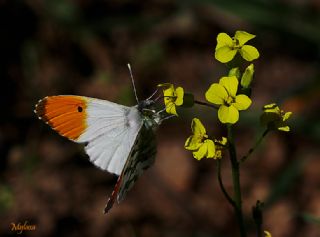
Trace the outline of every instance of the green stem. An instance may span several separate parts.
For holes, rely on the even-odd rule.
[[[222,191],[224,195],[230,204],[231,204],[235,209],[236,205],[234,201],[230,196],[226,190],[223,184],[221,176],[221,161],[219,158],[217,161],[217,174],[220,188]]]
[[[252,148],[251,147],[245,156],[244,156],[240,159],[240,163],[241,163],[245,162],[248,158],[256,149],[260,144],[265,136],[267,135],[270,130],[266,129],[263,133],[262,135],[256,142]]]
[[[263,206],[264,204],[258,200],[257,201],[255,206],[253,206],[252,211],[253,218],[256,225],[256,231],[257,237],[262,237],[263,235],[262,225],[263,221],[263,217],[262,212]]]
[[[218,106],[204,102],[196,100],[194,100],[194,103],[197,104],[202,105],[213,108],[217,109],[220,107]]]
[[[233,186],[234,192],[234,200],[236,205],[234,207],[236,216],[238,220],[240,231],[240,236],[242,237],[246,237],[245,225],[244,224],[242,209],[241,189],[240,186],[240,175],[239,164],[237,159],[236,148],[234,142],[232,125],[228,125],[227,128],[228,128],[228,132],[229,154],[232,167]]]

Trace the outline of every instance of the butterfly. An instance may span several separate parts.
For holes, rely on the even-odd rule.
[[[42,99],[36,104],[34,111],[38,117],[50,126],[50,127],[61,135],[75,142],[85,144],[84,150],[88,155],[91,162],[98,167],[109,172],[119,176],[117,181],[104,209],[105,214],[111,209],[115,201],[119,202],[123,200],[127,193],[145,169],[151,166],[154,162],[156,154],[156,148],[155,131],[164,119],[161,113],[165,110],[155,111],[155,104],[158,99],[154,100],[150,99],[156,94],[157,90],[152,96],[145,100],[138,102],[136,106],[128,107],[105,100],[81,96],[71,95],[67,95],[49,96]],[[128,65],[136,97],[137,96],[130,65]]]

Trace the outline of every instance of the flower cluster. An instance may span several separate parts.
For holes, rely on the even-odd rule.
[[[279,107],[276,103],[272,103],[272,104],[265,105],[263,108],[263,113],[260,118],[260,120],[263,126],[267,126],[269,130],[277,130],[281,131],[288,132],[290,131],[290,127],[287,124],[287,120],[291,117],[292,113],[293,112],[285,112],[279,108]]]
[[[244,163],[258,146],[266,135],[272,130],[276,130],[289,132],[290,128],[288,124],[288,120],[291,116],[293,112],[283,112],[276,103],[264,105],[263,112],[260,118],[261,124],[267,128],[254,144],[240,160],[237,156],[236,143],[234,136],[234,130],[233,128],[240,118],[240,111],[248,110],[252,103],[251,96],[252,87],[254,80],[255,67],[252,61],[259,58],[259,51],[253,46],[246,43],[255,38],[255,35],[242,31],[236,31],[234,36],[232,37],[225,33],[218,34],[217,39],[217,44],[215,50],[215,59],[222,63],[232,66],[225,75],[221,76],[218,81],[211,84],[204,94],[206,101],[202,101],[196,100],[192,94],[188,93],[181,87],[175,88],[173,84],[167,83],[158,85],[163,89],[163,95],[165,107],[161,112],[165,110],[169,114],[168,118],[172,116],[178,116],[177,107],[191,107],[195,104],[203,105],[211,108],[217,110],[217,119],[226,127],[228,140],[225,136],[220,139],[216,139],[207,134],[207,130],[199,118],[193,118],[191,124],[192,133],[185,141],[184,148],[192,153],[193,157],[197,160],[207,158],[216,160],[218,182],[221,190],[228,201],[233,207],[238,219],[241,236],[246,236],[245,222],[243,222],[241,190],[240,181],[240,164]],[[233,180],[233,195],[229,194],[222,181],[221,168],[221,160],[224,154],[224,150],[228,150]],[[257,226],[258,236],[262,235],[262,202],[257,201],[257,205],[253,207],[253,218]],[[271,237],[271,233],[265,230],[263,233],[265,237]]]
[[[227,66],[232,66],[225,75],[221,76],[217,82],[211,83],[204,95],[206,100],[205,102],[196,100],[192,94],[188,93],[181,87],[174,88],[174,85],[167,83],[158,85],[163,88],[163,95],[165,107],[165,111],[169,114],[168,118],[172,116],[178,116],[177,107],[191,107],[195,104],[204,105],[216,110],[218,120],[226,127],[228,140],[225,136],[220,139],[215,139],[207,134],[207,130],[199,118],[193,118],[191,124],[192,133],[185,141],[184,148],[192,153],[193,157],[197,160],[207,158],[216,160],[218,182],[221,190],[228,201],[233,207],[238,219],[241,236],[246,236],[246,229],[243,220],[241,191],[240,180],[240,164],[244,163],[270,131],[275,130],[289,132],[290,128],[288,124],[288,120],[291,116],[293,112],[285,112],[275,103],[265,105],[260,119],[261,123],[266,129],[256,142],[240,160],[237,156],[236,143],[234,136],[234,130],[233,128],[240,118],[240,112],[248,109],[252,105],[251,95],[252,87],[254,80],[255,67],[252,61],[259,58],[259,51],[253,46],[247,44],[247,42],[255,38],[255,35],[242,31],[236,31],[234,36],[232,37],[225,33],[218,34],[217,39],[217,44],[215,50],[215,57],[219,62],[228,63]],[[229,194],[222,181],[221,159],[223,158],[225,149],[229,151],[229,157],[231,166],[233,185],[234,190],[233,195]],[[253,218],[260,237],[263,233],[265,237],[271,237],[271,233],[267,231],[262,231],[262,209],[263,203],[258,200],[256,206],[253,207]],[[242,57],[245,61],[241,60]]]
[[[222,150],[227,143],[227,138],[223,137],[220,142],[219,140],[215,140],[215,142],[211,139],[209,139],[207,134],[206,133],[206,129],[198,118],[194,118],[192,121],[191,127],[192,131],[192,135],[188,137],[188,138],[185,143],[185,148],[188,150],[192,151],[193,157],[198,160],[199,160],[205,157],[207,158],[211,158],[218,159],[222,158]]]
[[[167,83],[157,85],[163,89],[163,94],[165,109],[168,114],[178,116],[177,107],[191,107],[195,104],[199,104],[209,106],[217,109],[217,117],[222,124],[233,125],[239,121],[240,111],[247,110],[253,102],[250,97],[252,83],[254,75],[254,64],[251,63],[245,67],[243,72],[240,71],[240,66],[231,68],[226,76],[222,76],[217,83],[212,83],[205,93],[205,98],[209,103],[194,100],[193,95],[188,93],[181,87],[175,87],[173,84]],[[220,62],[227,63],[233,60],[238,52],[243,59],[249,62],[259,58],[259,51],[253,46],[247,44],[247,42],[255,38],[255,35],[242,31],[236,31],[234,36],[232,37],[225,33],[218,34],[217,39],[217,44],[215,50],[215,58]],[[199,160],[205,157],[208,158],[220,159],[222,156],[222,151],[227,145],[227,139],[223,138],[220,140],[210,139],[206,132],[206,129],[198,118],[194,118],[191,123],[192,135],[188,137],[185,143],[185,149],[190,150],[194,158]],[[274,130],[289,131],[290,129],[286,123],[292,112],[284,113],[276,104],[264,105],[261,121],[263,125],[267,126],[269,130]]]

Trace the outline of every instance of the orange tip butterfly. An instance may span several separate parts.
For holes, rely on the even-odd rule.
[[[150,99],[158,92],[156,91],[152,96],[145,100],[139,102],[137,96],[130,65],[128,64],[136,98],[138,102],[136,106],[129,107],[103,100],[81,96],[69,95],[48,96],[40,100],[35,107],[34,111],[40,119],[47,123],[50,127],[61,135],[75,142],[85,144],[85,150],[88,155],[91,162],[98,167],[109,172],[119,176],[117,182],[109,199],[104,209],[104,213],[107,213],[112,207],[115,201],[120,202],[125,196],[142,172],[153,164],[156,154],[155,130],[165,118],[160,114],[165,110],[155,111],[155,104],[159,97],[154,100]]]

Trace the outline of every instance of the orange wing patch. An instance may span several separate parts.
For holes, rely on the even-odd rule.
[[[87,100],[85,97],[77,96],[73,96],[54,96],[46,97],[38,102],[35,108],[35,112],[38,116],[41,119],[52,127],[56,131],[61,135],[66,137],[72,140],[76,140],[87,128],[86,117]]]

